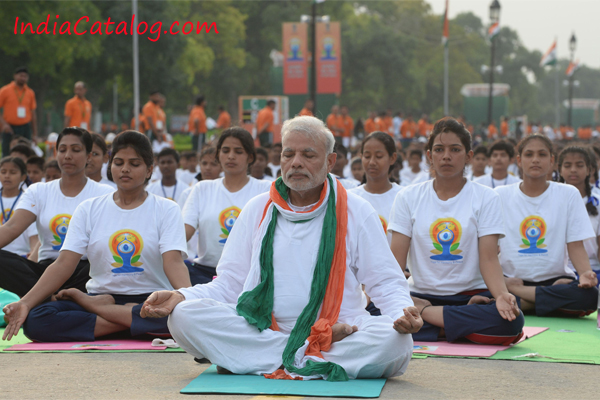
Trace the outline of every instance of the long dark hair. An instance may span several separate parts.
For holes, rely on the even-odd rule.
[[[380,141],[384,146],[390,158],[397,152],[394,140],[390,135],[381,131],[375,131],[370,134],[362,141],[361,148],[361,154],[365,153],[364,152],[364,147],[367,142],[372,139]],[[363,174],[362,184],[366,184],[366,173]],[[388,175],[393,169],[395,165],[391,165],[388,171]]]
[[[127,130],[118,134],[112,143],[111,155],[110,155],[107,172],[107,176],[109,180],[113,181],[111,170],[113,160],[118,151],[129,147],[135,150],[136,153],[140,156],[147,167],[152,168],[154,161],[154,157],[151,143],[147,136],[135,130]],[[146,179],[146,183],[148,182],[152,175]]]
[[[587,168],[595,172],[596,181],[598,176],[596,165],[595,156],[587,149],[580,146],[571,146],[564,149],[560,154],[558,158],[559,182],[565,183],[564,177],[560,174],[565,157],[569,154],[578,154],[582,156]],[[589,215],[595,216],[598,215],[598,210],[592,197],[591,186],[589,182],[590,180],[591,173],[585,177],[585,192],[588,199],[586,206]]]

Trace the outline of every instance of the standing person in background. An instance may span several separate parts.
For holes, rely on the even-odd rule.
[[[341,144],[342,142],[342,138],[344,130],[343,129],[339,112],[339,107],[335,104],[331,109],[331,113],[327,116],[326,120],[326,124],[334,136],[336,143]]]
[[[314,104],[312,100],[311,99],[307,99],[302,110],[300,111],[298,115],[301,116],[313,116],[314,114]]]
[[[401,136],[401,140],[402,148],[406,149],[412,141],[413,137],[415,137],[417,128],[412,118],[412,114],[408,114],[405,120],[402,122],[400,130]]]
[[[206,102],[204,96],[198,96],[195,101],[195,104],[190,113],[188,123],[188,128],[192,135],[192,151],[200,151],[205,142],[205,136],[207,131],[206,124],[206,117],[205,110]]]
[[[343,131],[342,138],[342,144],[347,148],[349,148],[352,135],[353,135],[354,123],[353,119],[348,115],[348,106],[341,106],[341,123]]]
[[[159,119],[159,111],[160,107],[159,104],[161,95],[158,91],[154,91],[150,93],[149,101],[142,107],[142,112],[147,122],[150,131],[148,135],[151,141],[159,132],[161,135],[164,128],[163,121]]]
[[[36,141],[37,139],[37,120],[35,112],[37,105],[34,91],[27,86],[29,75],[27,67],[21,67],[16,69],[13,77],[14,81],[0,88],[0,108],[4,109],[0,120],[0,130],[2,133],[2,157],[7,156],[13,135],[20,136]]]
[[[378,130],[378,124],[374,121],[376,121],[377,116],[376,112],[370,110],[369,114],[369,118],[365,120],[364,127],[365,135],[369,135],[369,134]]]
[[[89,100],[86,99],[85,95],[87,91],[86,83],[79,81],[75,83],[74,90],[75,96],[66,102],[64,112],[64,127],[76,126],[88,130],[89,130],[92,111],[92,106]]]
[[[256,123],[256,131],[260,142],[260,146],[263,147],[271,143],[272,143],[273,127],[274,116],[273,112],[276,104],[274,100],[269,100],[264,108],[260,110],[257,116]]]
[[[495,124],[495,121],[492,120],[487,129],[488,131],[488,139],[492,140],[496,140],[498,137],[498,130]]]
[[[503,115],[502,120],[500,127],[500,131],[502,138],[506,138],[508,136],[509,130],[508,123],[508,119],[505,115],[504,117]]]
[[[280,163],[281,159],[282,147],[281,141],[273,144],[270,151],[270,161],[268,164],[268,166],[271,170],[273,178],[277,178],[277,174],[281,167]]]
[[[217,121],[217,123],[216,128],[222,130],[228,129],[231,125],[231,117],[229,113],[226,110],[224,106],[220,106],[218,107],[219,115]]]
[[[393,129],[394,140],[395,140],[399,141],[401,137],[400,134],[400,130],[402,123],[402,112],[398,111],[395,116],[392,120],[393,125],[392,129]]]
[[[417,131],[419,136],[422,137],[427,137],[427,132],[429,127],[428,118],[427,114],[422,114],[422,115],[417,124]]]
[[[142,133],[146,133],[149,131],[150,127],[145,115],[143,114],[142,107],[140,107],[139,113],[138,118],[139,116],[139,127],[137,130]],[[134,130],[136,129],[136,125],[135,116],[131,119],[130,128]],[[134,112],[135,114],[135,109]]]

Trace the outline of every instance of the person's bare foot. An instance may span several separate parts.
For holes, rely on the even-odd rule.
[[[90,296],[84,293],[79,290],[74,288],[71,288],[60,291],[55,297],[59,300],[68,300],[72,301],[76,303],[82,307],[87,311],[91,312],[96,313],[96,307],[101,306],[115,304],[115,300],[112,296],[107,294],[101,295]]]
[[[484,296],[475,295],[473,296],[472,296],[468,303],[468,305],[475,304],[487,304],[491,302],[493,300],[489,298]]]
[[[432,306],[432,304],[430,301],[426,300],[416,297],[411,296],[411,300],[412,299],[415,306],[418,310],[420,314],[421,314],[424,308],[428,306]]]
[[[514,288],[524,286],[524,281],[518,278],[510,278],[506,277],[505,279],[505,283],[509,292],[513,293]]]
[[[569,284],[573,282],[573,279],[566,278],[563,278],[559,279],[552,284],[552,286],[557,285],[565,284]]]
[[[337,323],[332,326],[332,343],[340,341],[351,334],[358,330],[358,326],[351,326],[348,324]]]

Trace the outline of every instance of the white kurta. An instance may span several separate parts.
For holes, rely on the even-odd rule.
[[[254,198],[243,209],[228,239],[217,268],[218,277],[211,283],[180,290],[187,300],[176,307],[169,320],[170,331],[184,350],[198,357],[205,357],[235,373],[250,374],[270,373],[279,368],[284,347],[297,318],[307,304],[319,245],[325,212],[306,223],[293,223],[278,215],[274,244],[274,314],[281,332],[266,330],[261,333],[236,313],[235,307],[249,273],[254,250],[253,241],[263,239],[256,234],[269,195],[265,193]],[[391,376],[400,375],[405,371],[412,352],[412,336],[397,333],[393,328],[393,321],[404,315],[403,308],[413,305],[406,280],[387,243],[378,215],[368,203],[352,193],[348,193],[348,225],[346,241],[347,255],[344,291],[338,322],[359,326],[359,331],[332,346],[330,351],[323,353],[326,360],[336,362],[345,368],[350,378]],[[373,317],[365,310],[366,299],[361,289],[361,284],[384,316]],[[305,362],[304,347],[297,352],[296,361],[299,366]]]

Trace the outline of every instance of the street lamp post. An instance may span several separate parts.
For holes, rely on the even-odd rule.
[[[316,49],[316,33],[317,11],[317,2],[313,0],[312,7],[312,14],[311,23],[312,27],[311,32],[311,46],[312,50],[311,63],[310,92],[310,97],[312,101],[313,105],[313,112],[316,116],[316,94],[317,90],[316,77],[316,56],[317,58]]]
[[[568,122],[568,126],[572,128],[572,118],[573,102],[572,104],[573,96],[573,73],[571,73],[569,77],[569,103]],[[570,67],[574,61],[574,54],[576,47],[576,42],[577,42],[574,32],[570,39],[569,44],[569,48],[571,53],[570,56]]]
[[[493,86],[494,78],[495,46],[495,35],[490,38],[491,44],[491,53],[490,76],[489,90],[488,107],[488,124],[491,124],[493,119]],[[492,25],[499,21],[500,13],[501,6],[498,0],[494,0],[490,6],[490,20]]]

